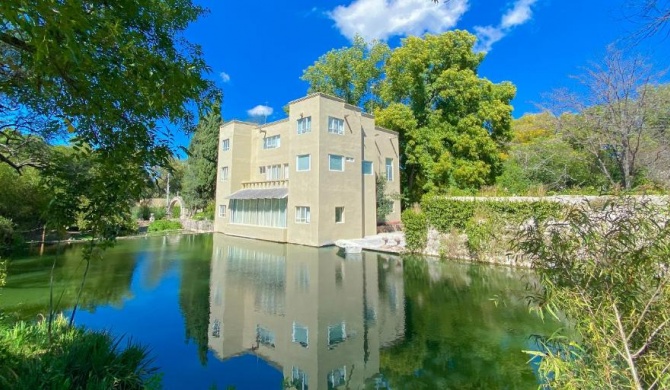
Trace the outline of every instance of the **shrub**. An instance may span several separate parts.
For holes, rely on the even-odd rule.
[[[426,245],[427,241],[427,236],[428,226],[425,214],[408,209],[402,213],[401,217],[405,231],[406,249],[413,253],[422,252]]]
[[[149,356],[147,348],[128,342],[122,344],[121,338],[116,338],[105,332],[96,332],[77,327],[68,327],[66,318],[60,317],[54,320],[50,338],[48,331],[48,326],[46,321],[35,324],[20,322],[12,326],[0,325],[0,359],[3,363],[0,367],[0,388],[29,389],[50,388],[57,389],[131,389],[160,388],[160,377]]]
[[[172,230],[179,230],[183,228],[181,222],[172,220],[156,220],[149,224],[148,229],[149,232],[156,232]]]
[[[193,219],[197,221],[206,220],[214,220],[215,210],[215,203],[212,201],[208,203],[207,204],[204,210],[196,213],[193,218]]]
[[[540,358],[539,373],[547,388],[633,389],[653,389],[670,388],[670,249],[670,227],[668,210],[648,203],[623,198],[602,204],[573,209],[567,216],[563,227],[540,222],[524,230],[518,238],[519,246],[541,278],[542,288],[532,294],[536,309],[540,314],[565,315],[572,329],[558,331],[552,336],[540,339],[545,347],[541,352],[528,352]]]
[[[11,247],[14,240],[14,225],[12,221],[4,217],[0,216],[0,253],[7,252]]]

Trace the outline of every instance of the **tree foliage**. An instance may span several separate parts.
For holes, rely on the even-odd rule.
[[[378,99],[378,89],[382,74],[382,66],[390,54],[390,50],[387,44],[382,42],[372,42],[369,47],[362,37],[356,36],[351,47],[332,50],[322,56],[312,65],[305,70],[301,79],[310,83],[308,93],[321,92],[342,98],[349,104],[366,107],[370,111]]]
[[[477,69],[484,58],[484,54],[472,52],[476,37],[464,31],[453,31],[439,35],[427,35],[423,38],[411,37],[404,39],[401,46],[394,50],[385,68],[386,79],[382,87],[382,99],[390,105],[375,112],[379,125],[400,131],[401,151],[401,162],[404,168],[403,183],[409,201],[418,200],[422,193],[448,187],[475,188],[492,183],[502,168],[501,154],[511,135],[511,100],[515,94],[515,87],[509,82],[495,84],[477,75]]]
[[[217,167],[218,156],[219,130],[222,123],[221,112],[221,103],[218,101],[213,103],[211,108],[203,115],[191,140],[188,150],[189,157],[183,182],[183,197],[189,210],[204,209],[210,201],[214,200],[216,189]]]
[[[582,95],[565,91],[557,91],[553,97],[555,104],[554,112],[560,120],[560,131],[565,138],[585,151],[593,158],[601,172],[612,186],[620,186],[626,189],[630,189],[643,178],[646,170],[661,161],[667,161],[670,150],[667,115],[669,103],[659,98],[665,89],[654,85],[658,76],[642,57],[626,58],[622,52],[610,47],[607,55],[601,64],[594,64],[582,75],[577,78],[586,93]]]
[[[183,40],[180,35],[189,23],[203,13],[203,9],[187,1],[170,1],[162,3],[146,0],[125,0],[101,3],[81,2],[28,2],[24,0],[7,0],[0,5],[0,103],[1,129],[6,132],[15,130],[40,136],[46,139],[73,137],[106,154],[116,153],[137,164],[163,165],[169,155],[170,122],[187,130],[193,127],[193,117],[188,106],[192,102],[199,103],[202,95],[210,92],[212,84],[201,77],[207,70],[199,48]]]
[[[566,225],[558,226],[548,221],[529,226],[520,234],[520,246],[541,278],[543,288],[533,296],[539,312],[555,315],[564,314],[573,328],[560,330],[544,340],[545,351],[531,353],[541,357],[540,374],[549,388],[648,389],[668,388],[670,384],[670,279],[668,272],[670,253],[670,225],[667,205],[652,204],[648,200],[623,199],[574,209],[566,216]]]
[[[513,122],[513,138],[509,145],[509,151],[504,163],[503,174],[496,179],[496,183],[509,193],[523,194],[533,186],[542,186],[549,191],[559,191],[572,188],[579,188],[588,186],[599,187],[607,181],[598,170],[592,157],[578,145],[574,145],[559,132],[557,121],[547,112],[540,114],[527,114]]]
[[[484,54],[472,52],[476,37],[464,31],[453,31],[438,35],[427,35],[423,37],[408,37],[402,41],[401,46],[391,51],[384,45],[375,42],[368,50],[360,38],[355,39],[353,47],[330,52],[305,71],[303,79],[310,83],[310,91],[320,91],[340,96],[352,104],[362,105],[369,110],[373,106],[377,124],[400,132],[400,154],[404,199],[409,202],[418,201],[423,193],[448,187],[475,188],[492,183],[501,170],[504,145],[510,137],[511,109],[510,101],[516,95],[514,86],[507,82],[496,84],[477,76],[477,69],[484,58]]]

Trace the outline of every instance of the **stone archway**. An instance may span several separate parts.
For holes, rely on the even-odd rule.
[[[171,199],[170,200],[167,206],[167,211],[169,216],[173,218],[177,217],[180,219],[185,219],[188,214],[183,200],[180,196],[176,196]],[[172,208],[176,205],[180,207],[180,211],[178,216],[172,216],[171,213]]]

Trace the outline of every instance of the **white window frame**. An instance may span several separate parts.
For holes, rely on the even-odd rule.
[[[394,181],[393,180],[394,176],[393,171],[393,159],[391,158],[386,158],[385,160],[386,174],[386,178],[388,182]]]
[[[297,343],[303,347],[306,348],[310,347],[309,346],[309,330],[307,326],[298,323],[294,321],[293,323],[292,332],[292,342]],[[303,345],[300,341],[296,339],[296,332],[297,328],[303,328],[300,330],[304,329],[306,336],[305,344]]]
[[[362,164],[362,173],[365,175],[373,175],[374,173],[374,169],[373,162],[371,161],[364,160]],[[370,169],[369,173],[367,172],[366,171],[366,165],[368,165]]]
[[[229,138],[225,138],[227,139],[222,140],[222,150],[224,151],[228,151],[230,148],[230,140]]]
[[[340,155],[330,154],[328,155],[329,163],[329,171],[338,172],[344,172],[345,168],[345,160],[344,156]],[[341,161],[341,169],[333,169],[332,166],[331,159],[334,157],[339,158]]]
[[[295,223],[308,224],[310,224],[311,220],[311,211],[309,206],[296,206],[295,209]]]
[[[296,158],[296,172],[306,172],[311,170],[311,154],[304,154],[302,155],[297,155]],[[302,157],[307,157],[308,165],[307,169],[300,169],[299,159]]]
[[[344,206],[339,206],[335,207],[335,223],[342,224],[340,223],[345,223],[345,210]],[[338,209],[340,209],[340,219],[338,222]]]
[[[347,338],[346,323],[344,321],[331,325],[327,326],[327,347],[332,348],[333,346],[343,342],[347,340]],[[341,341],[335,342],[331,339],[331,330],[335,329],[336,328],[340,328],[341,330],[342,335],[343,339]]]
[[[344,135],[344,120],[339,118],[329,116],[328,119],[328,133],[340,135]]]
[[[229,179],[229,167],[227,166],[225,166],[221,168],[221,181],[228,181]]]
[[[266,168],[266,180],[269,181],[276,180],[280,180],[281,178],[281,164],[275,164],[273,165],[268,165]]]
[[[297,121],[297,134],[304,134],[310,132],[311,132],[311,116],[306,116],[308,117],[299,118]]]
[[[219,217],[226,217],[226,209],[227,209],[226,205],[219,205]]]
[[[272,149],[279,148],[281,144],[281,139],[280,135],[274,135],[272,136],[268,136],[263,138],[263,149]]]

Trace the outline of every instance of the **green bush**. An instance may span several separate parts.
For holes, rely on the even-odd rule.
[[[545,222],[519,232],[518,247],[531,263],[542,283],[542,287],[529,294],[533,306],[539,313],[567,319],[570,327],[539,338],[542,350],[529,352],[539,363],[538,372],[545,388],[557,389],[670,389],[670,272],[670,225],[667,205],[661,206],[633,199],[622,198],[571,210],[560,227]]]
[[[148,232],[157,232],[171,230],[179,230],[183,228],[181,222],[172,220],[154,220],[148,227]]]
[[[129,342],[125,343],[106,332],[91,331],[76,327],[69,327],[66,320],[61,317],[54,320],[50,342],[46,320],[36,324],[20,322],[12,326],[0,324],[0,388],[25,389],[140,389],[160,387],[160,377],[149,356],[147,348]]]
[[[428,223],[425,214],[408,209],[402,213],[401,217],[405,232],[406,248],[409,251],[413,253],[422,252],[426,245],[427,241]]]
[[[7,252],[12,246],[14,239],[14,225],[12,221],[4,217],[0,216],[0,253]]]
[[[210,220],[210,221],[214,220],[215,212],[215,203],[213,202],[209,202],[203,211],[199,212],[198,212],[194,215],[193,219],[197,221],[206,220]]]
[[[174,218],[179,218],[181,215],[181,207],[177,205],[174,205],[171,209],[171,216]]]
[[[473,217],[476,209],[483,214],[494,214],[499,215],[509,223],[514,224],[521,223],[529,218],[544,219],[558,216],[565,206],[559,203],[546,201],[528,202],[519,202],[500,200],[485,200],[479,199],[470,201],[449,199],[441,196],[425,196],[420,207],[425,214],[429,224],[442,233],[448,233],[454,228],[463,231]]]

